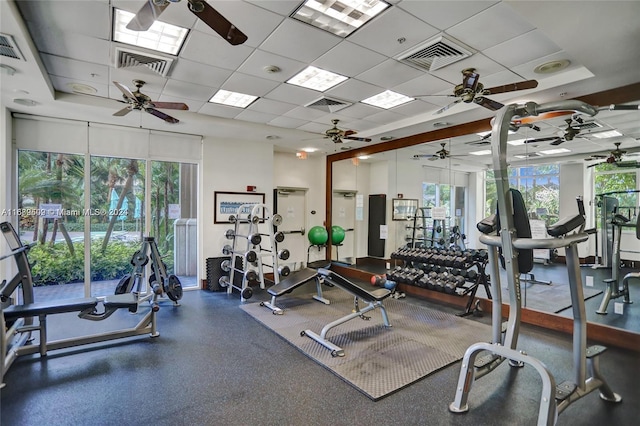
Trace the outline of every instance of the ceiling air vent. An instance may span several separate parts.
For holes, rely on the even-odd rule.
[[[140,52],[133,50],[116,47],[115,50],[115,68],[126,68],[144,66],[156,73],[166,78],[174,60],[173,58],[156,55]]]
[[[603,126],[595,121],[586,121],[588,122],[579,123],[575,123],[571,125],[571,127],[580,129],[581,131],[583,130],[599,128],[602,128]]]
[[[399,55],[396,59],[406,64],[422,70],[433,71],[444,67],[455,62],[459,61],[472,55],[472,51],[460,43],[453,40],[443,35],[440,35],[407,51]]]
[[[331,113],[336,112],[353,104],[351,103],[333,98],[323,97],[305,105],[305,107],[314,108],[326,112]]]
[[[20,60],[24,59],[19,49],[18,48],[14,38],[10,35],[0,33],[0,56],[2,56]]]

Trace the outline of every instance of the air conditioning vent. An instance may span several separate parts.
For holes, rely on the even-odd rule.
[[[326,112],[331,113],[335,112],[352,105],[352,103],[337,99],[334,98],[322,97],[304,106],[311,108],[317,109]]]
[[[164,77],[167,76],[173,63],[174,59],[170,57],[166,57],[133,50],[115,47],[115,68],[126,68],[143,66]]]
[[[598,128],[604,127],[600,124],[594,121],[590,121],[588,122],[587,122],[572,124],[571,127],[579,129],[582,131],[583,130]]]
[[[433,71],[439,69],[473,55],[471,49],[452,39],[443,35],[441,35],[400,54],[396,59],[406,64],[425,71]]]
[[[14,38],[10,35],[0,33],[0,56],[2,56],[20,60],[24,60],[24,59],[16,43]]]

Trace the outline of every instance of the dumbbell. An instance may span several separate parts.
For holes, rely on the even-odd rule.
[[[225,233],[225,237],[230,240],[234,239],[236,237],[240,237],[248,239],[253,245],[258,245],[260,244],[262,239],[260,234],[256,233],[245,235],[236,234],[234,230],[232,229],[228,229]]]
[[[271,217],[271,221],[274,226],[280,226],[282,223],[283,218],[282,217],[280,214],[275,214]]]
[[[255,262],[257,259],[257,255],[255,251],[251,250],[250,250],[246,252],[242,252],[234,251],[230,245],[225,245],[222,250],[223,254],[225,255],[229,255],[234,254],[242,256],[249,262]]]
[[[228,219],[230,223],[242,222],[240,223],[251,223],[255,224],[259,223],[260,219],[258,216],[253,216],[253,218],[250,214],[246,219],[237,217],[234,215],[230,215]]]
[[[231,266],[231,262],[228,260],[224,260],[220,265],[221,269],[226,272],[230,272],[232,269],[236,272],[243,274],[244,278],[248,281],[254,282],[258,280],[258,275],[255,270],[246,270],[246,271]]]

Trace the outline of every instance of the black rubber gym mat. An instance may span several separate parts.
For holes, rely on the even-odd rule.
[[[340,289],[333,289],[325,292],[325,297],[331,301],[331,305],[325,305],[311,299],[310,295],[304,294],[278,299],[278,305],[285,310],[283,315],[273,315],[270,310],[255,303],[241,305],[242,309],[258,321],[293,345],[306,355],[372,399],[377,400],[461,359],[469,346],[479,341],[491,341],[490,326],[410,303],[405,299],[395,299],[389,298],[384,301],[392,328],[384,328],[379,308],[366,314],[372,317],[368,321],[357,318],[331,329],[326,336],[333,343],[343,348],[346,356],[333,358],[329,350],[308,337],[301,336],[300,332],[307,329],[320,333],[324,325],[352,312],[354,298]]]

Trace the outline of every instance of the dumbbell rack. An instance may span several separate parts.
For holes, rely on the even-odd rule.
[[[403,261],[403,266],[397,266],[387,274],[388,278],[397,282],[453,295],[470,297],[464,310],[459,316],[466,316],[474,313],[478,307],[473,305],[478,286],[483,285],[490,300],[491,298],[489,280],[486,274],[486,269],[488,258],[486,250],[455,250],[440,248],[418,248],[404,247],[393,252],[390,258]]]
[[[282,220],[280,214],[271,216],[266,204],[245,204],[238,207],[236,215],[229,217],[235,228],[226,232],[226,237],[232,241],[232,245],[224,248],[223,253],[231,256],[230,263],[224,267],[230,271],[229,277],[221,277],[220,282],[221,286],[227,287],[227,293],[231,294],[234,289],[240,291],[242,303],[252,296],[253,292],[250,283],[257,282],[261,289],[265,289],[265,281],[263,267],[268,266],[273,268],[275,285],[279,282],[278,254],[276,244],[277,240],[274,231],[274,226],[278,226]],[[242,273],[241,286],[236,286],[235,273]],[[260,232],[259,226],[261,222],[266,225],[266,232]],[[263,257],[271,257],[271,262],[264,264]],[[237,268],[237,259],[242,259],[242,268]],[[263,246],[265,240],[265,236],[269,246]]]
[[[421,207],[417,209],[413,219],[413,226],[407,226],[407,228],[412,230],[412,234],[410,238],[410,247],[437,247],[438,245],[443,246],[445,239],[444,237],[446,228],[444,219],[433,219],[432,227],[428,227],[426,219],[431,218],[430,207]],[[418,230],[422,231],[422,238],[417,233]],[[431,234],[430,238],[427,237],[427,233],[429,230]],[[436,230],[440,228],[439,232]]]

